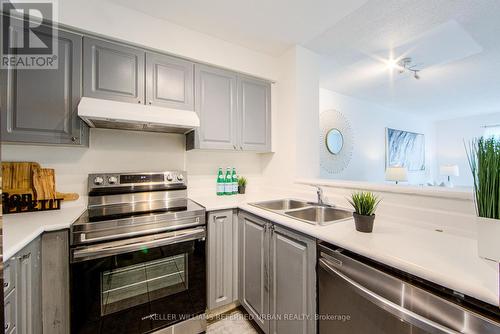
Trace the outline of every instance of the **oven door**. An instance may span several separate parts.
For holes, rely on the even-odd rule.
[[[205,240],[206,232],[204,227],[200,227],[136,238],[116,241],[75,248],[71,251],[71,321],[72,333],[143,333],[169,326],[205,312],[206,306]]]

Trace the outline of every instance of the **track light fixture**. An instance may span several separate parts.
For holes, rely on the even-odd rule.
[[[402,74],[406,72],[410,72],[413,73],[413,77],[418,80],[420,77],[419,72],[422,70],[418,69],[415,69],[416,65],[412,65],[412,59],[409,57],[408,57],[400,59],[397,64],[399,73]]]

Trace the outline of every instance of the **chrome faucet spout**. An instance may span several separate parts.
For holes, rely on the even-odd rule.
[[[324,204],[323,197],[323,190],[320,186],[316,186],[317,190],[317,203],[318,205],[322,205]]]

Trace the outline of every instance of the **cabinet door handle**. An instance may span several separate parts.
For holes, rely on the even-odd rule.
[[[4,289],[6,289],[10,286],[10,282],[4,282]]]
[[[141,104],[141,100],[138,100],[138,104]]]
[[[227,218],[227,216],[225,215],[221,216],[214,216],[214,221],[225,219],[224,220],[228,219]]]
[[[5,332],[7,332],[8,331],[10,327],[10,323],[6,323],[4,326]]]
[[[269,292],[269,270],[268,263],[265,259],[264,264],[264,290],[267,292]],[[264,231],[267,235],[267,231],[270,230],[270,226],[271,227],[267,222],[264,226]],[[265,237],[264,241],[266,239],[269,245],[269,240]]]
[[[78,138],[74,136],[72,138],[71,136],[71,141],[74,142],[76,142]]]
[[[240,146],[240,150],[243,150],[243,148],[240,144],[239,148]]]
[[[237,146],[235,145],[233,145],[234,150],[237,150]]]
[[[149,105],[152,105],[152,101],[149,101]]]

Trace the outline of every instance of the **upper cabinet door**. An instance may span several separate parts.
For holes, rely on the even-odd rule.
[[[176,58],[158,54],[146,53],[146,79],[147,83],[146,96],[146,100],[149,105],[154,105],[179,109],[194,110],[194,86],[193,82],[194,76],[194,63]]]
[[[238,105],[240,121],[240,137],[241,149],[246,150],[250,150],[262,152],[269,152],[271,149],[271,87],[269,82],[245,76],[240,76],[239,79]]]
[[[40,144],[55,144],[88,145],[88,127],[77,117],[77,107],[81,94],[81,58],[82,36],[64,31],[58,31],[58,69],[15,70],[0,70],[1,99],[0,103],[1,113],[1,141]],[[13,38],[20,33],[22,28],[11,28],[10,34]]]
[[[126,46],[85,37],[84,40],[84,52],[83,95],[90,97],[136,103],[144,103],[144,93],[145,89],[144,84],[145,78],[144,74],[145,52],[142,50]]]
[[[237,76],[235,73],[212,67],[200,65],[196,65],[195,70],[195,109],[200,118],[200,127],[197,133],[197,147],[207,149],[237,149],[236,126],[237,128]]]

